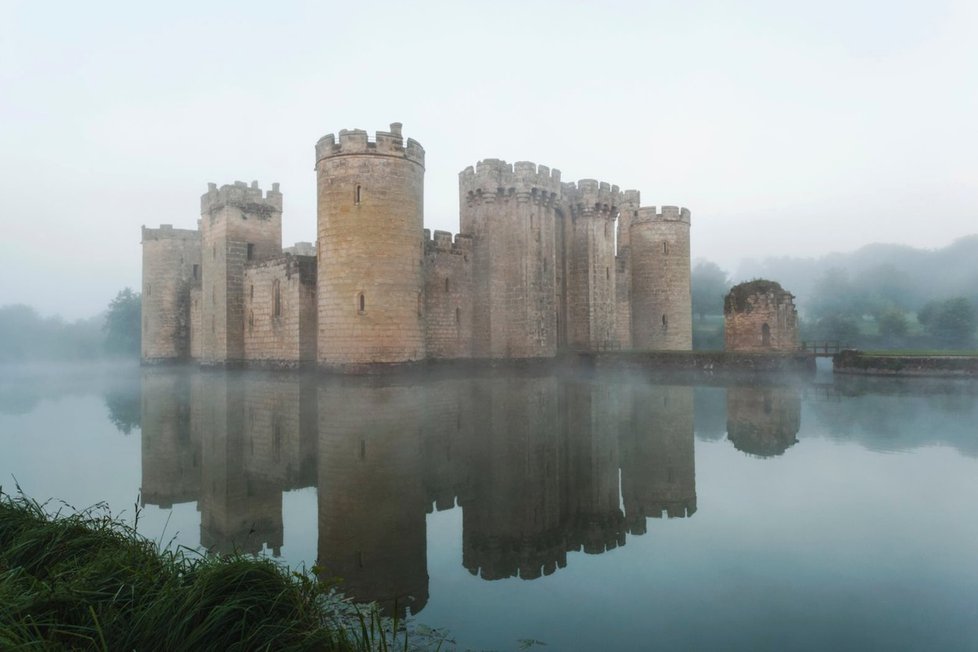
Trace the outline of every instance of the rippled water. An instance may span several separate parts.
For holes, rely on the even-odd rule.
[[[319,564],[355,597],[411,610],[421,622],[449,629],[462,649],[515,649],[521,639],[538,639],[559,650],[626,649],[821,650],[830,649],[978,649],[978,385],[972,381],[909,382],[824,376],[685,379],[618,373],[572,376],[498,372],[477,377],[328,379],[297,375],[157,369],[76,367],[68,369],[0,369],[0,484],[10,493],[15,479],[31,497],[61,499],[78,508],[104,501],[132,522],[138,507],[140,531],[165,544],[276,555],[294,566]]]

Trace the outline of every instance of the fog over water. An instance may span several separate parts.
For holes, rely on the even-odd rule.
[[[965,0],[940,2],[827,1],[803,6],[769,0],[736,5],[717,1],[574,3],[560,2],[412,3],[172,3],[151,7],[115,2],[48,5],[6,0],[0,25],[0,176],[5,204],[0,242],[0,305],[23,302],[72,319],[94,315],[124,286],[139,287],[141,224],[193,227],[207,182],[259,181],[265,189],[279,181],[285,198],[284,243],[315,239],[314,142],[323,134],[357,126],[372,132],[397,121],[427,149],[425,226],[458,231],[457,173],[480,159],[530,160],[562,169],[565,181],[591,177],[640,190],[646,205],[680,204],[692,209],[692,258],[707,257],[733,272],[741,259],[777,255],[812,256],[880,241],[935,248],[976,230],[978,219],[978,84],[978,6]]]
[[[461,375],[326,378],[309,374],[79,366],[21,368],[0,378],[0,484],[11,491],[13,477],[33,496],[83,508],[107,499],[112,512],[131,522],[138,507],[140,532],[162,543],[272,555],[297,568],[315,563],[356,598],[409,607],[421,623],[447,628],[462,649],[514,649],[519,638],[543,639],[551,649],[905,650],[969,650],[978,635],[976,542],[978,538],[978,438],[978,384],[964,379],[938,381],[779,375],[666,376],[610,370],[583,374],[500,371]]]

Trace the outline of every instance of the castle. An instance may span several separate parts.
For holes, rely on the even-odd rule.
[[[282,249],[282,195],[277,184],[264,194],[256,182],[210,187],[201,199],[201,217],[195,230],[143,227],[142,359],[145,364],[191,359],[205,365],[308,366],[341,370],[435,359],[505,359],[552,358],[564,351],[691,350],[690,211],[674,207],[641,207],[639,192],[589,179],[565,184],[558,170],[531,163],[487,159],[460,172],[460,234],[423,228],[424,149],[416,140],[403,138],[399,122],[370,141],[365,130],[345,130],[320,138],[315,147],[317,182],[317,242]]]

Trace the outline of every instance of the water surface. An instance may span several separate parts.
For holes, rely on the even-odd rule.
[[[163,544],[271,555],[295,566],[318,564],[351,595],[414,613],[421,622],[450,629],[461,649],[514,649],[523,638],[543,640],[552,649],[723,649],[727,650],[978,649],[978,384],[973,382],[777,377],[683,379],[615,373],[581,376],[499,373],[477,377],[330,379],[284,374],[75,366],[70,369],[0,369],[0,483],[9,493],[15,479],[29,495],[84,507],[102,502]]]

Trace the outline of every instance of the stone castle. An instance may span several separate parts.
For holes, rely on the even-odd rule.
[[[645,350],[691,350],[690,211],[674,207],[641,207],[639,192],[589,179],[564,184],[558,170],[531,163],[487,159],[460,172],[460,232],[456,235],[423,229],[424,150],[416,140],[403,138],[399,122],[370,141],[365,130],[345,130],[323,137],[315,146],[317,182],[317,242],[282,249],[282,196],[277,183],[264,193],[256,182],[210,187],[201,199],[201,217],[195,230],[143,227],[142,358],[145,364],[190,359],[206,365],[305,366],[339,369],[437,359],[504,359],[551,358],[564,351]]]

